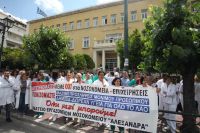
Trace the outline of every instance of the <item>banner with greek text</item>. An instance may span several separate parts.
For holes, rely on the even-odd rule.
[[[139,85],[135,87],[114,87],[116,86],[102,87],[85,84],[77,84],[79,83],[68,84],[64,82],[55,83],[51,82],[32,82],[31,95],[31,104],[34,111],[39,112],[46,112],[50,113],[59,114],[68,117],[80,118],[80,119],[113,125],[144,131],[151,132],[155,133],[157,129],[158,111],[158,106],[157,95],[154,88],[150,87],[151,86],[145,87]]]

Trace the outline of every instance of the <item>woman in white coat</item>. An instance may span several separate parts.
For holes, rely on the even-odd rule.
[[[173,84],[170,76],[167,76],[167,78],[166,83],[164,83],[161,89],[161,93],[163,97],[164,109],[164,110],[169,111],[174,111],[174,112],[176,111],[177,103],[176,92],[176,88],[175,84]],[[165,113],[164,117],[167,119],[168,120],[166,120],[169,127],[172,133],[176,133],[176,127],[175,116],[177,115],[173,114]]]
[[[31,81],[27,79],[27,77],[25,73],[23,73],[18,81],[15,82],[17,82],[16,84],[18,85],[17,89],[18,87],[17,91],[18,89],[16,96],[16,104],[15,108],[17,108],[22,115],[26,113],[25,112],[29,103],[31,102],[29,101],[30,95],[30,89]]]

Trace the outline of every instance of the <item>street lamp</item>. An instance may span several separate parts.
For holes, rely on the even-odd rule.
[[[4,18],[5,19],[0,19],[0,33],[2,33],[2,39],[0,51],[0,71],[1,69],[2,59],[3,51],[3,47],[5,36],[5,32],[7,31],[14,26],[15,21],[13,19],[9,19],[12,17],[10,15]]]
[[[124,69],[127,70],[128,70],[129,63],[128,56],[128,0],[124,0]]]

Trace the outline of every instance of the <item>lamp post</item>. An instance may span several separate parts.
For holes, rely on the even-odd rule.
[[[0,33],[2,33],[2,38],[0,52],[0,69],[1,71],[2,59],[3,51],[3,47],[5,36],[5,32],[9,30],[11,28],[12,28],[15,22],[14,20],[10,19],[11,16],[10,15],[4,18],[5,19],[0,19]]]
[[[128,70],[129,63],[128,56],[128,0],[124,0],[124,69],[127,70]]]

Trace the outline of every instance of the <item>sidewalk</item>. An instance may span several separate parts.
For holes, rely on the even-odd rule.
[[[100,128],[100,130],[96,131],[94,127],[94,122],[86,122],[86,124],[82,126],[76,125],[72,125],[72,122],[67,122],[69,123],[64,124],[64,117],[57,118],[57,120],[52,124],[50,124],[49,120],[48,122],[48,118],[51,116],[49,114],[45,114],[41,119],[37,119],[33,117],[34,113],[35,112],[29,111],[27,115],[21,116],[15,111],[11,112],[12,118],[22,121],[32,123],[36,125],[51,129],[55,131],[55,132],[64,133],[109,133],[109,132],[108,128]],[[115,129],[118,130],[118,128]],[[124,132],[127,133],[129,132]]]

